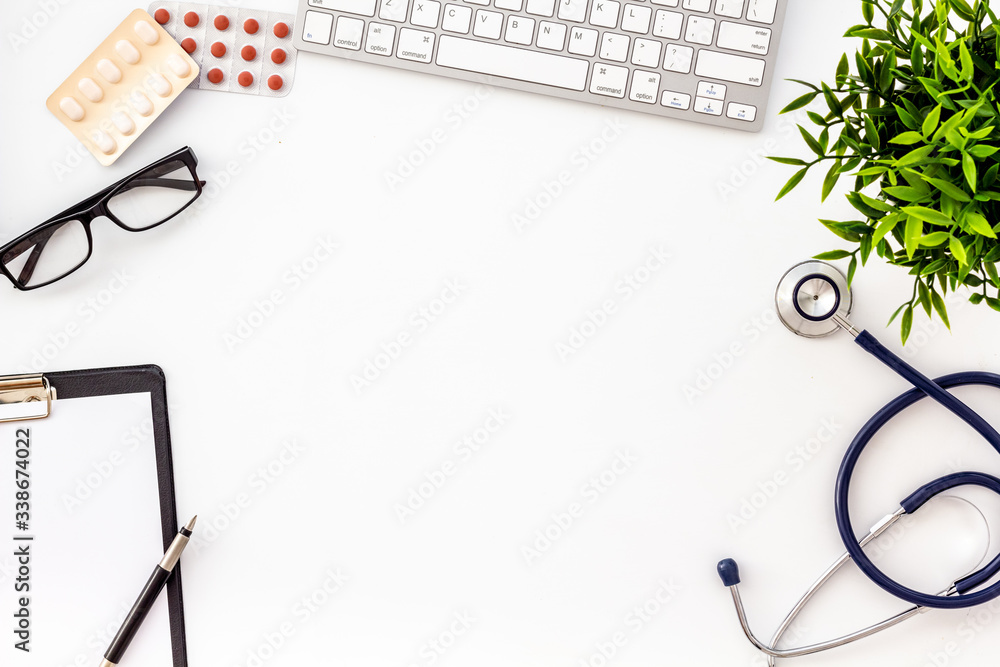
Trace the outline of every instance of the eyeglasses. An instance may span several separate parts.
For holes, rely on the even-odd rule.
[[[197,158],[191,148],[185,147],[144,168],[37,226],[14,240],[0,247],[0,269],[18,290],[31,290],[53,283],[76,271],[90,258],[94,246],[90,226],[97,217],[106,217],[124,230],[132,232],[145,231],[166,222],[181,212],[200,196],[205,183],[196,174]]]

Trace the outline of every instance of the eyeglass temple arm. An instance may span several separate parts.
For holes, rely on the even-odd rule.
[[[192,181],[172,179],[153,178],[149,179],[143,178],[127,182],[120,192],[124,192],[137,187],[155,186],[188,191],[195,190],[200,186],[204,186],[207,182],[199,180],[199,185]],[[18,279],[21,284],[26,284],[30,279],[44,249],[58,227],[53,227],[43,232],[40,236],[29,239],[36,244],[22,269]],[[114,188],[113,186],[50,219],[50,221],[69,214],[73,211],[88,208],[98,201]]]

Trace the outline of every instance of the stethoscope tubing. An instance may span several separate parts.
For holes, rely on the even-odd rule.
[[[970,592],[993,577],[1000,568],[1000,554],[980,570],[956,583],[959,596],[932,595],[910,589],[894,581],[879,570],[863,551],[852,525],[848,501],[852,476],[863,451],[882,427],[908,407],[926,397],[930,397],[967,423],[1000,453],[1000,434],[977,413],[947,390],[955,387],[976,385],[1000,388],[1000,375],[981,371],[970,371],[947,375],[933,380],[922,374],[883,346],[868,331],[862,331],[855,340],[864,349],[912,384],[914,388],[893,399],[881,409],[863,426],[847,449],[837,477],[835,492],[835,512],[839,533],[851,558],[867,577],[888,593],[913,604],[923,607],[950,609],[972,607],[1000,597],[1000,581],[980,591]],[[932,496],[948,488],[969,484],[982,486],[1000,493],[1000,479],[983,473],[963,472],[943,477],[923,487],[902,502],[903,509],[909,514]]]

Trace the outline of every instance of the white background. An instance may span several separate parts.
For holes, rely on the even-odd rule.
[[[762,134],[744,134],[499,89],[485,97],[475,85],[301,53],[292,95],[278,100],[202,91],[188,91],[111,169],[75,155],[76,143],[44,107],[44,99],[130,10],[131,3],[66,1],[16,49],[10,41],[45,4],[34,0],[4,4],[0,66],[4,76],[0,237],[9,238],[180,146],[193,146],[210,187],[193,214],[139,236],[98,221],[93,259],[73,277],[39,291],[4,295],[1,367],[8,372],[157,363],[167,372],[179,515],[199,514],[199,540],[183,558],[189,651],[192,665],[419,665],[622,666],[761,663],[742,636],[714,565],[728,555],[740,560],[750,621],[767,636],[806,584],[843,550],[832,519],[832,487],[842,453],[857,427],[905,385],[841,335],[822,341],[798,340],[772,319],[773,284],[790,265],[840,244],[814,220],[853,216],[839,195],[818,204],[818,175],[777,205],[772,200],[791,169],[761,162],[761,154],[801,154],[794,122],[775,113],[802,90],[786,78],[829,79],[849,42],[840,37],[860,13],[856,2],[791,3],[767,123]],[[994,453],[936,406],[920,405],[863,464],[855,500],[859,524],[875,521],[921,483],[954,469],[1000,470]],[[805,665],[986,665],[1000,646],[1000,605],[971,612],[933,612],[858,645],[800,661]],[[929,374],[999,368],[996,312],[955,306],[952,335],[918,317],[905,357]],[[811,642],[876,620],[903,607],[851,571],[801,619],[799,639]],[[899,350],[897,329],[882,326],[912,288],[908,276],[874,263],[857,277],[854,321]],[[954,545],[968,551],[968,516],[937,522],[936,535],[888,551],[913,566],[927,589],[948,583],[929,556]],[[511,220],[564,169],[573,183],[524,230]],[[394,507],[450,460],[455,473],[404,523]],[[579,351],[562,359],[557,349],[609,298],[617,309]],[[531,564],[522,550],[576,501],[583,513]],[[446,138],[400,186],[390,190],[385,178],[440,128]],[[510,417],[467,462],[453,446],[483,425],[492,409]],[[360,393],[351,382],[402,332],[412,341]],[[644,264],[652,247],[671,256],[629,299],[615,285]],[[439,296],[449,280],[462,292],[424,331],[410,319]],[[584,487],[625,452],[635,461],[592,503]],[[285,277],[328,239],[340,247],[298,287]],[[275,290],[283,299],[247,340],[228,340]],[[663,581],[677,590],[637,628],[630,613],[656,595]],[[997,422],[1000,412],[989,393],[964,393]],[[800,465],[793,451],[822,436],[828,440]],[[715,377],[697,397],[684,395],[702,372]],[[473,619],[458,638],[449,635],[456,613]],[[608,661],[600,654],[620,631],[626,641]],[[259,8],[294,11],[293,1],[259,3]],[[594,144],[601,155],[580,161],[580,148]],[[435,639],[453,644],[441,654],[429,647]],[[454,123],[456,105],[475,109]],[[301,599],[322,600],[305,614]]]

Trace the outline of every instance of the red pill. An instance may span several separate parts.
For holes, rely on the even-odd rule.
[[[210,82],[214,84],[218,84],[222,82],[224,78],[224,75],[221,69],[217,68],[213,68],[207,73],[207,78]]]
[[[215,28],[221,31],[227,30],[230,24],[228,17],[224,15],[218,15],[214,20],[214,24]]]
[[[192,11],[193,12],[187,12],[184,17],[184,22],[186,26],[190,27],[194,27],[198,25],[200,21],[200,17],[197,13]]]
[[[219,58],[223,57],[226,54],[227,50],[226,46],[220,42],[214,42],[211,47],[211,53],[214,57]]]
[[[280,38],[284,38],[289,34],[289,29],[287,25],[283,22],[279,22],[274,25],[273,32],[276,37]]]
[[[197,45],[195,40],[189,37],[184,39],[181,43],[182,48],[189,54],[193,53],[196,49]]]
[[[256,34],[259,29],[259,24],[257,20],[252,18],[248,19],[244,22],[244,29],[247,34]]]
[[[166,24],[170,20],[171,16],[169,11],[163,8],[161,8],[156,10],[154,14],[154,18],[156,22],[162,25]]]
[[[287,53],[283,49],[277,48],[272,51],[271,56],[271,60],[276,64],[281,64],[285,62]]]
[[[242,48],[241,53],[241,57],[246,61],[252,61],[256,58],[257,54],[255,47],[247,45]]]
[[[269,77],[267,82],[270,89],[276,91],[281,89],[283,85],[283,80],[281,76],[277,75],[273,75]]]
[[[238,81],[240,85],[244,87],[248,87],[252,85],[254,81],[253,75],[247,71],[242,71],[238,76]]]

